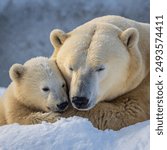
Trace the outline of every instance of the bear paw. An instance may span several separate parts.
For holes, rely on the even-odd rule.
[[[58,113],[48,112],[50,113],[38,113],[34,114],[32,120],[32,124],[37,124],[42,123],[42,121],[50,122],[51,123],[55,122],[60,119],[60,114]]]

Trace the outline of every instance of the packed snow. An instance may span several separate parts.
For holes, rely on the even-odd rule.
[[[63,118],[55,123],[49,123],[43,122],[42,124],[32,125],[22,125],[16,124],[1,126],[0,129],[0,150],[9,150],[7,149],[16,150],[31,150],[29,149],[37,150],[41,149],[42,150],[53,150],[57,149],[62,150],[149,150],[150,148],[150,123],[151,122],[147,121],[130,126],[122,129],[118,131],[108,130],[102,131],[97,129],[93,127],[90,121],[84,118],[73,116],[75,117],[67,118],[68,119]],[[4,92],[4,88],[0,88],[0,96]]]

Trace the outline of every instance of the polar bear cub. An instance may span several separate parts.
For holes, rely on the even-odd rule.
[[[58,118],[59,114],[54,112],[59,112],[65,110],[68,105],[68,97],[66,93],[66,84],[55,62],[52,60],[45,57],[37,57],[29,60],[23,65],[19,64],[15,64],[11,67],[9,72],[12,82],[7,89],[2,97],[0,97],[0,125],[15,123],[26,124],[35,124],[40,123],[43,121],[51,122],[55,122]]]

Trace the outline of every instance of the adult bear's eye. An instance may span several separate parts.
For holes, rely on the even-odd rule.
[[[51,90],[47,87],[45,87],[41,89],[45,92],[47,92]]]
[[[73,68],[71,67],[68,69],[71,71],[73,71]]]
[[[95,71],[100,72],[102,71],[106,68],[103,67],[99,68]]]

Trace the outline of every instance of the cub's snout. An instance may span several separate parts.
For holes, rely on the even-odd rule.
[[[68,102],[64,102],[62,103],[57,105],[57,106],[59,110],[60,111],[64,111],[68,106]]]
[[[64,101],[66,102],[62,102],[57,104],[52,105],[54,104],[50,105],[47,106],[48,111],[57,112],[61,112],[67,109],[69,103],[67,102],[69,101]]]

